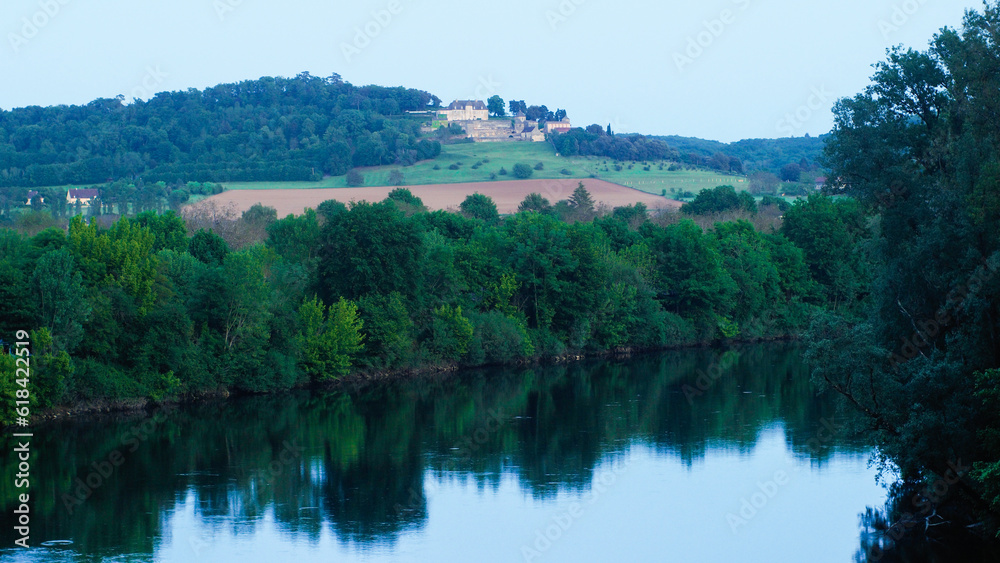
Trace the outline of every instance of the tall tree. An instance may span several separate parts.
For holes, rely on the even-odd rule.
[[[494,95],[488,99],[488,109],[490,114],[495,117],[504,117],[506,114],[506,108],[504,100],[498,95]]]

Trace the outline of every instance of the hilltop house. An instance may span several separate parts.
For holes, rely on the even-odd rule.
[[[450,104],[449,108],[437,111],[438,119],[449,121],[464,121],[489,120],[489,112],[485,103],[479,100],[456,100]]]
[[[98,189],[69,189],[67,193],[67,204],[74,205],[79,201],[81,204],[90,205],[93,199],[97,198],[99,195]]]
[[[572,128],[570,120],[568,117],[564,117],[561,121],[555,122],[547,122],[545,125],[545,132],[548,133],[556,132],[561,133],[566,133]]]
[[[44,198],[40,196],[37,191],[32,190],[28,191],[26,205],[30,206],[35,197],[39,197],[39,202],[44,204]]]

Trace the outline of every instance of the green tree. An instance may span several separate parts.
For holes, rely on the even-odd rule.
[[[268,238],[267,243],[279,256],[292,263],[304,263],[314,259],[319,250],[320,230],[317,213],[312,209],[306,209],[301,216],[289,215],[283,219],[276,221],[267,226]]]
[[[362,330],[363,324],[358,315],[356,304],[342,298],[327,309],[317,296],[310,300],[306,300],[298,310],[302,329],[299,345],[301,352],[300,365],[313,381],[333,380],[349,373],[355,356],[364,349]]]
[[[540,213],[544,213],[551,210],[551,205],[549,201],[540,194],[536,193],[530,193],[519,205],[518,212],[531,211],[535,211]]]
[[[570,204],[578,213],[589,214],[593,213],[594,209],[594,201],[582,182],[580,182],[578,186],[571,195],[569,199]]]
[[[72,352],[83,338],[83,326],[88,320],[91,309],[83,285],[81,273],[76,270],[74,257],[68,249],[59,249],[45,254],[39,258],[31,278],[31,284],[35,289],[41,325],[49,329],[57,344],[58,349]]]
[[[799,211],[813,210],[792,242],[822,234],[820,249],[804,247],[811,271],[830,286],[844,285],[837,265],[845,262],[842,252],[870,252],[874,279],[862,288],[871,305],[862,319],[846,316],[815,327],[812,349],[821,379],[831,382],[865,418],[870,437],[885,456],[899,467],[902,478],[911,483],[947,472],[947,459],[961,459],[964,464],[978,462],[980,483],[972,482],[964,492],[989,497],[1000,481],[990,467],[1000,456],[1000,447],[990,438],[1000,426],[994,401],[975,393],[987,391],[1000,361],[1000,198],[997,194],[1000,146],[993,117],[1000,109],[1000,47],[994,38],[1000,22],[1000,5],[989,1],[982,13],[968,12],[962,30],[942,29],[926,52],[896,48],[876,68],[871,85],[858,95],[838,102],[834,109],[835,127],[824,154],[831,175],[869,216],[861,218],[872,227],[872,242],[851,249],[843,234],[820,232],[846,221],[829,202],[811,199]],[[864,393],[855,383],[865,380]]]
[[[452,307],[448,305],[443,305],[433,311],[430,346],[435,355],[441,359],[451,361],[458,360],[468,352],[468,347],[473,337],[473,328],[469,320],[463,315],[461,307]]]
[[[681,212],[690,215],[702,215],[741,210],[751,213],[757,213],[757,207],[754,198],[747,192],[738,192],[731,186],[719,186],[713,189],[701,190],[694,201],[684,204],[681,208]]]
[[[378,369],[405,367],[412,359],[414,343],[414,325],[406,308],[403,296],[396,292],[385,295],[370,295],[362,297],[359,301],[359,309],[364,328],[365,340],[364,361],[370,367]]]
[[[533,173],[532,167],[530,165],[522,163],[516,163],[512,169],[514,177],[520,179],[527,179],[531,177]]]
[[[491,224],[496,224],[499,220],[499,214],[496,205],[491,198],[479,193],[475,193],[466,197],[460,205],[461,212],[467,217],[481,220]]]
[[[154,243],[153,248],[155,252],[165,249],[182,252],[188,249],[187,229],[183,219],[172,211],[162,214],[157,214],[151,210],[137,215],[135,219],[140,226],[149,230],[154,236]]]
[[[346,174],[346,181],[348,186],[353,187],[357,187],[365,185],[365,180],[363,175],[355,169],[350,169]]]
[[[229,251],[229,247],[225,240],[214,232],[209,230],[201,229],[193,236],[189,242],[189,250],[192,256],[193,256],[203,263],[211,265],[221,265]]]
[[[318,274],[322,295],[327,299],[333,300],[341,296],[353,299],[369,294],[387,294],[394,291],[411,298],[420,292],[414,281],[419,279],[417,266],[421,248],[421,240],[414,222],[409,219],[390,202],[374,203],[361,202],[353,205],[349,211],[339,213],[329,218],[321,233],[320,262]]]
[[[503,117],[506,115],[505,102],[499,95],[494,95],[488,99],[487,105],[490,115],[496,117]]]

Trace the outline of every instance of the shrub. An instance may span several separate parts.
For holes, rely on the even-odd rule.
[[[429,344],[432,352],[439,358],[445,360],[457,360],[467,353],[473,334],[473,327],[467,318],[463,316],[461,306],[453,308],[448,305],[444,305],[433,311],[433,317],[431,327],[431,340]]]
[[[564,168],[559,172],[564,175],[570,175],[573,173],[569,170]]]
[[[499,175],[504,176],[508,174],[507,170],[504,168],[502,166],[499,172]]]
[[[513,174],[516,178],[521,179],[526,179],[531,177],[533,173],[532,169],[529,165],[521,163],[517,163],[513,168]]]
[[[346,181],[349,186],[355,187],[359,186],[363,186],[365,182],[363,175],[355,169],[349,170],[346,175]]]
[[[473,334],[467,361],[471,364],[477,365],[490,364],[505,364],[533,354],[533,347],[524,324],[497,311],[492,311],[487,313],[474,313],[470,315],[470,320],[473,326]]]
[[[439,170],[441,169],[440,165],[436,164],[435,164],[432,169],[435,170]]]
[[[534,167],[534,170],[539,171],[545,170],[544,169],[544,165],[542,162],[538,162]]]
[[[451,164],[449,167],[450,170],[459,170],[459,168],[460,168],[458,164]]]

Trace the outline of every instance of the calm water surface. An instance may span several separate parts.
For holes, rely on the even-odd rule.
[[[8,561],[685,561],[850,562],[859,546],[859,515],[868,506],[882,506],[886,496],[868,465],[870,449],[848,437],[830,396],[817,396],[796,347],[754,346],[725,352],[700,350],[557,367],[479,371],[451,378],[395,384],[342,393],[278,395],[183,407],[148,417],[52,424],[34,428],[32,551],[12,550],[12,457],[5,457],[0,493],[3,504],[0,559]],[[70,545],[41,547],[42,542],[60,540]],[[9,440],[3,446],[4,456],[14,448]]]

